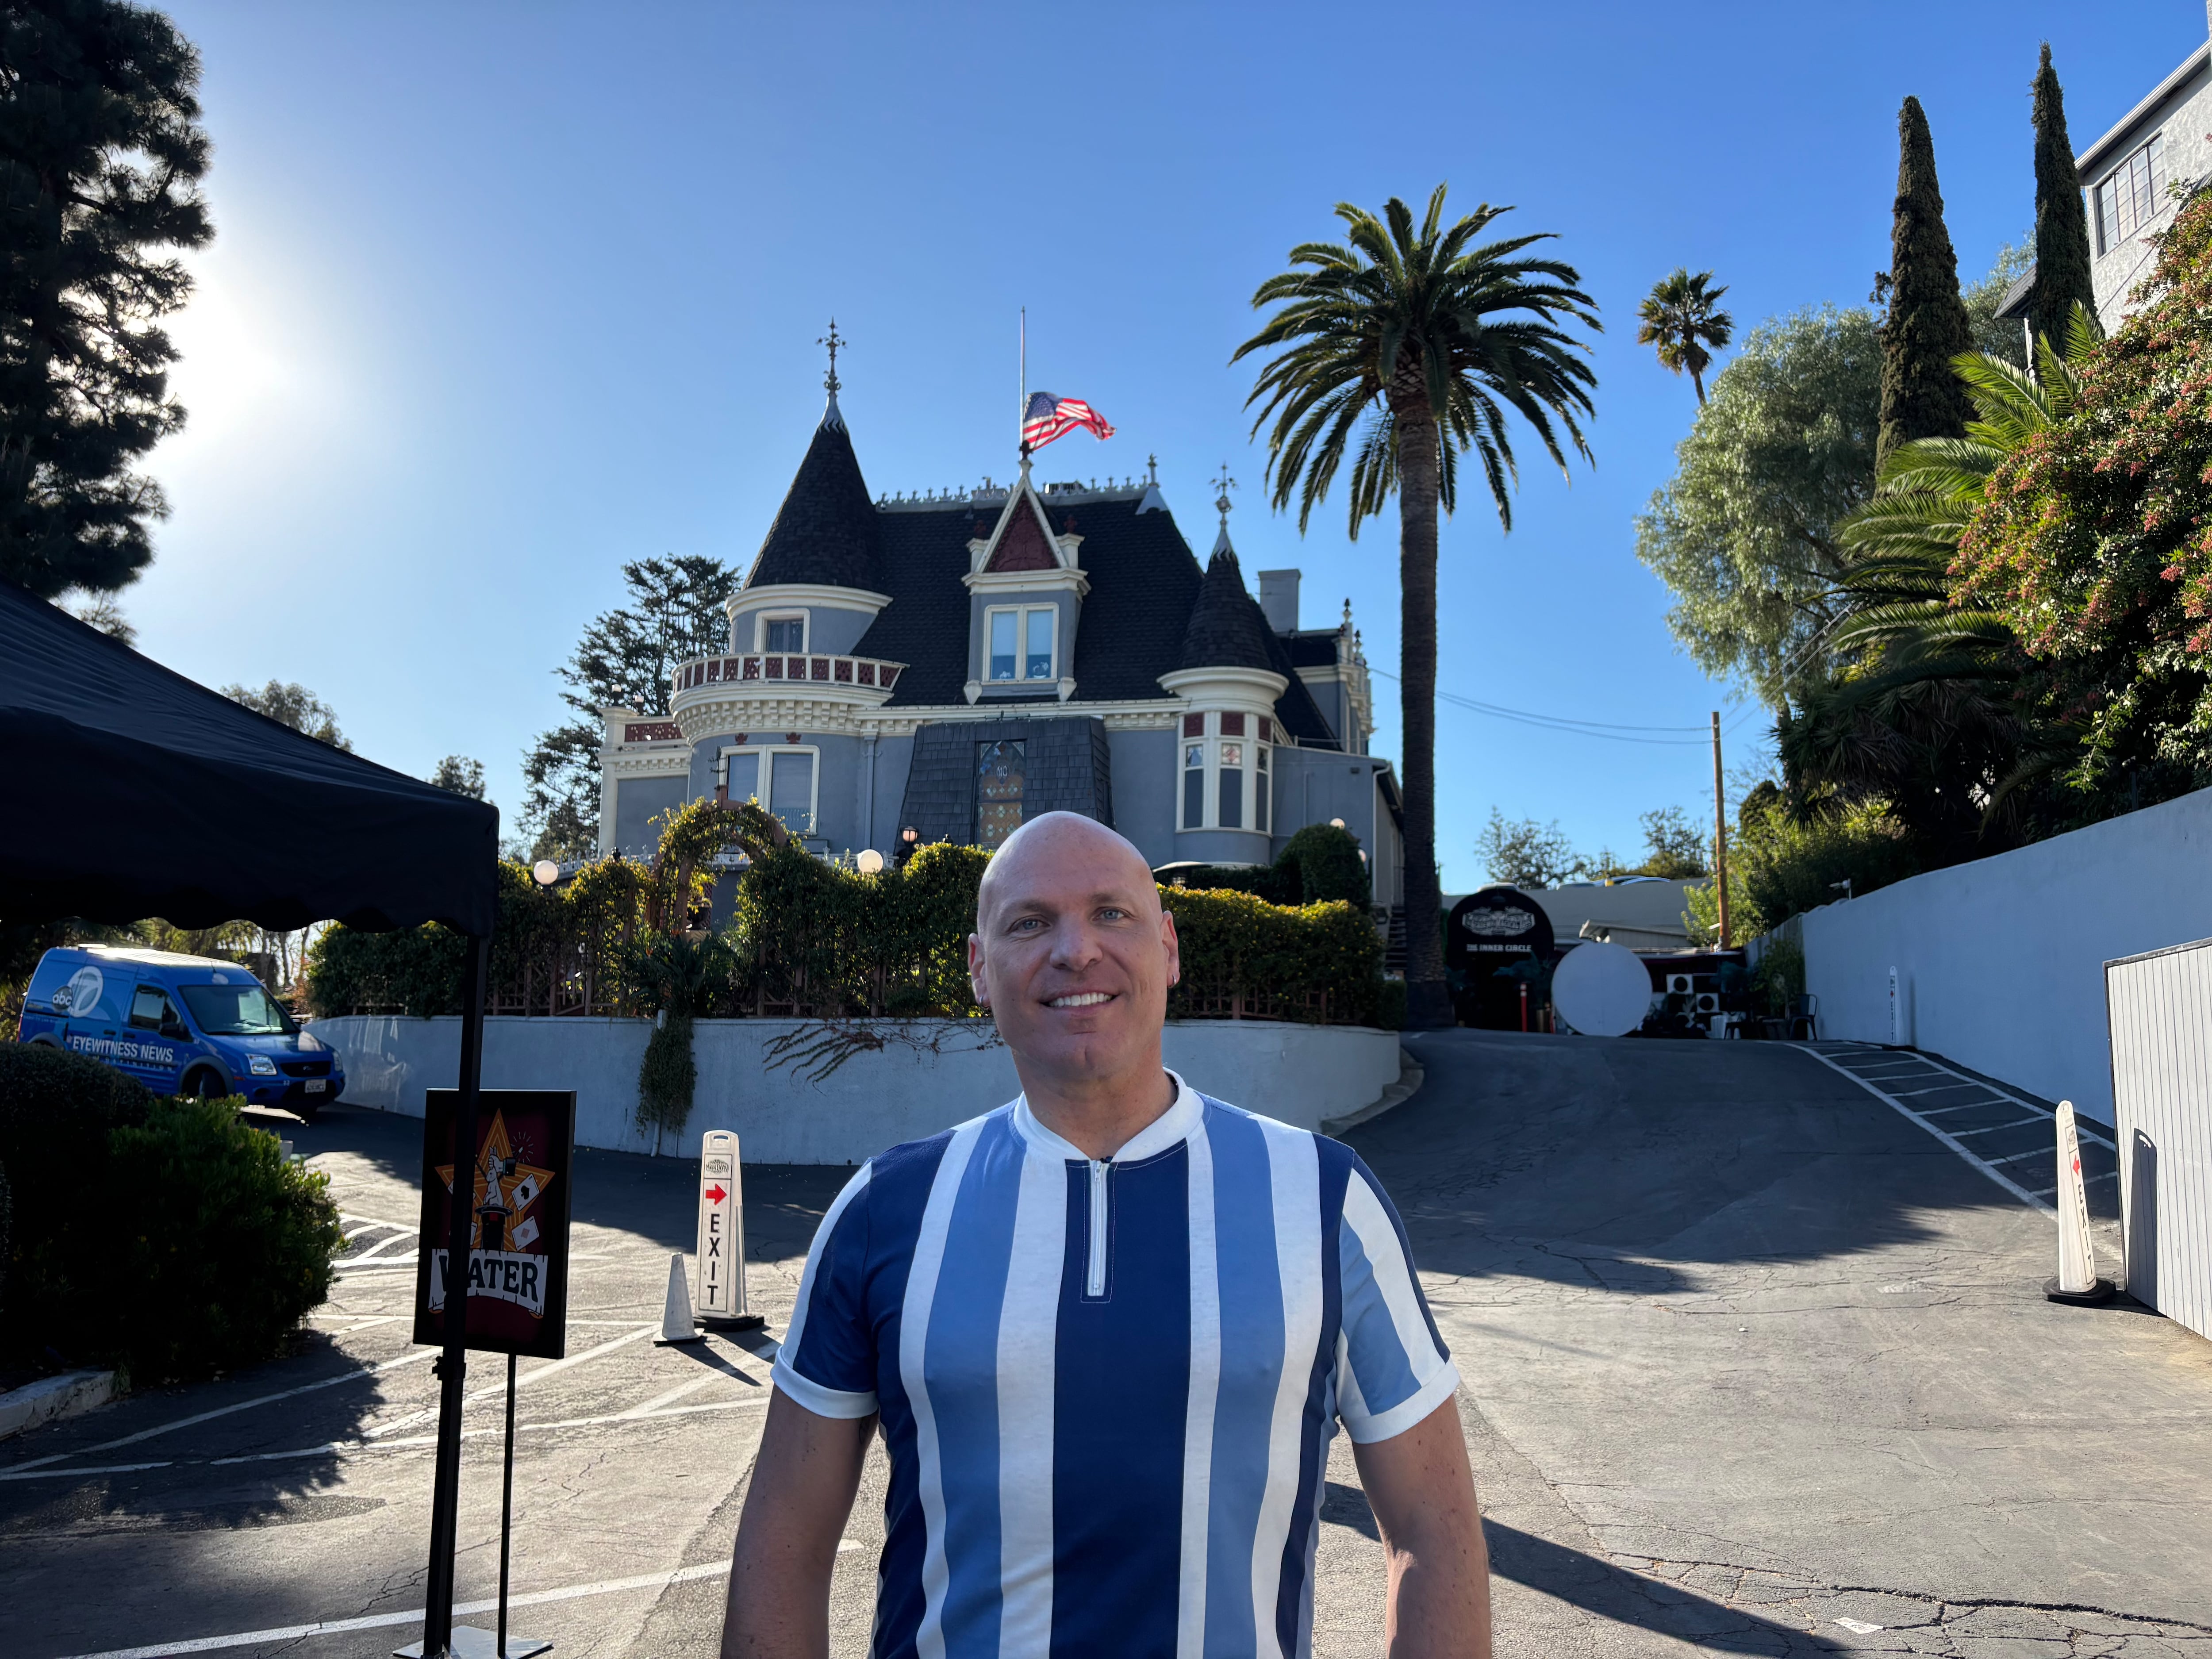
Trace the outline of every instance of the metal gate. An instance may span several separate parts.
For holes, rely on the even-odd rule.
[[[2106,963],[2106,979],[2127,1287],[2133,1297],[2203,1335],[2212,1336],[2212,939]]]

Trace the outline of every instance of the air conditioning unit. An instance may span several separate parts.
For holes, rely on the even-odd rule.
[[[1686,973],[1672,973],[1668,975],[1667,988],[1669,994],[1688,994],[1692,991],[1693,976]]]
[[[1695,1012],[1700,1014],[1716,1013],[1719,1011],[1720,999],[1716,993],[1707,992],[1696,994],[1694,1005]]]

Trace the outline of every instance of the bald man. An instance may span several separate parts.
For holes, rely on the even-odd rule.
[[[1090,818],[1055,812],[1020,828],[988,866],[968,951],[974,990],[1011,1048],[1024,1093],[1009,1105],[871,1160],[836,1200],[818,1230],[774,1372],[775,1391],[736,1540],[723,1644],[724,1659],[818,1659],[827,1655],[830,1578],[871,1433],[881,1427],[890,1464],[872,1659],[1290,1659],[1310,1650],[1314,1559],[1329,1440],[1345,1426],[1389,1559],[1389,1653],[1480,1659],[1490,1654],[1486,1563],[1455,1393],[1458,1377],[1427,1310],[1395,1209],[1359,1158],[1343,1145],[1198,1094],[1162,1062],[1166,994],[1179,975],[1176,932],[1143,858],[1128,842]]]

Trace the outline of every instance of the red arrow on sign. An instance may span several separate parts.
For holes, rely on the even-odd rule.
[[[720,1204],[727,1195],[726,1192],[718,1185],[707,1190],[704,1195],[715,1204]]]

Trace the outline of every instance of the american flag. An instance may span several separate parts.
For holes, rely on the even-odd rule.
[[[1025,447],[1039,448],[1079,426],[1089,429],[1103,441],[1114,435],[1115,429],[1086,403],[1077,398],[1061,398],[1048,392],[1039,391],[1030,395],[1022,425],[1022,439]]]

